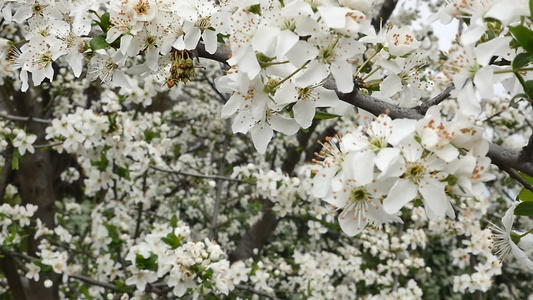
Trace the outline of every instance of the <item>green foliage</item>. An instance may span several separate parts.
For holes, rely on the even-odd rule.
[[[89,44],[92,50],[94,51],[107,48],[110,46],[109,43],[106,42],[106,36],[103,34],[101,35],[96,36],[90,40]]]
[[[512,64],[513,69],[519,69],[523,67],[528,65],[528,64],[533,62],[533,53],[521,53],[517,55],[513,61]]]
[[[143,270],[157,271],[158,270],[158,266],[157,261],[158,257],[157,255],[152,253],[149,258],[144,258],[142,255],[138,254],[136,256],[136,267]]]
[[[338,115],[329,113],[324,111],[318,110],[317,110],[315,115],[315,119],[323,120],[324,119],[330,119],[339,118],[340,116]]]
[[[166,237],[162,237],[161,239],[165,244],[169,245],[172,249],[176,249],[181,246],[182,246],[183,242],[183,238],[175,235],[174,232],[170,232]]]
[[[522,25],[518,25],[520,26],[511,27],[510,29],[511,33],[513,36],[524,49],[528,52],[533,53],[533,31],[529,30],[526,26]]]
[[[526,201],[528,202],[523,202],[517,205],[515,209],[514,214],[518,216],[533,216],[533,201]]]
[[[519,194],[517,198],[520,200],[525,201],[533,201],[533,192],[526,188],[523,188]],[[523,179],[524,178],[530,185],[533,185],[533,178],[522,172],[519,172],[519,173]]]

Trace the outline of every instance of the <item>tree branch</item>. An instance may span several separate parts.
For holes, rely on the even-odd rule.
[[[211,221],[210,236],[209,234],[210,239],[216,238],[218,225],[218,217],[220,208],[222,193],[223,183],[223,179],[217,179],[216,184],[216,189],[215,202],[212,215]],[[231,131],[231,124],[229,118],[226,121],[226,131],[223,132],[224,138],[222,149],[222,154],[220,158],[219,156],[220,161],[218,173],[223,174],[226,167],[226,157],[229,144],[229,138],[226,133]]]
[[[34,122],[47,124],[51,124],[52,122],[51,120],[33,117],[29,116],[30,117],[25,117],[10,115],[2,113],[0,113],[0,118],[1,118],[13,121],[17,121]]]
[[[99,286],[118,292],[124,292],[123,290],[119,289],[116,285],[102,282],[85,276],[84,275],[74,274],[66,274],[71,278],[73,278],[90,284]],[[15,251],[10,251],[0,248],[0,251],[11,256],[18,257],[23,259],[27,261],[36,261],[34,260],[40,261],[40,258],[31,256],[24,253],[14,252]]]
[[[425,114],[430,107],[434,106],[439,104],[450,96],[451,92],[454,88],[455,87],[451,86],[446,88],[446,89],[436,96],[428,101],[414,108],[421,114]]]
[[[154,166],[150,166],[150,168],[159,171],[163,172],[170,173],[187,176],[202,178],[217,180],[223,180],[233,182],[235,182],[253,184],[252,182],[232,178],[223,176],[212,175],[208,175],[196,174],[180,171],[169,169],[165,169]]]
[[[274,300],[280,300],[276,296],[266,292],[257,290],[251,287],[245,285],[239,284],[235,286],[235,287],[239,289],[248,291],[259,296],[265,297]]]
[[[533,186],[528,182],[515,170],[511,168],[505,168],[504,171],[508,173],[510,176],[512,178],[516,180],[525,188],[533,192]]]

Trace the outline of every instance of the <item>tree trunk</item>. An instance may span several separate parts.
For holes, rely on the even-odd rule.
[[[54,175],[50,152],[37,149],[33,154],[29,153],[19,159],[19,169],[15,173],[15,179],[23,205],[32,204],[39,206],[34,217],[39,218],[46,227],[54,230],[55,224],[54,218],[56,197],[53,186]],[[40,88],[33,88],[24,93],[13,90],[11,86],[3,85],[3,101],[6,105],[10,114],[27,117],[46,118],[44,108],[49,99],[48,90]],[[40,300],[44,299],[51,300],[59,299],[57,284],[60,278],[58,274],[53,274],[48,278],[41,276],[39,283],[30,279],[25,299],[32,300]],[[46,124],[30,121],[25,122],[18,122],[17,126],[38,136],[35,144],[45,144],[45,132]],[[38,250],[39,240],[34,239],[34,230],[28,230],[28,254],[35,257]],[[45,279],[51,279],[55,284],[50,288],[43,287]],[[36,101],[37,97],[41,97],[42,101]],[[4,272],[9,271],[2,267]]]

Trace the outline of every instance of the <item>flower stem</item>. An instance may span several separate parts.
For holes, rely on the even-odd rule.
[[[514,73],[517,72],[533,71],[533,68],[520,68],[520,69],[502,70],[494,71],[494,74]]]
[[[370,77],[376,72],[381,69],[381,66],[378,66],[378,67],[365,76],[361,81],[363,81],[363,82],[367,80]]]
[[[530,229],[530,230],[520,235],[519,234],[519,238],[522,238],[529,234],[533,234],[533,229]]]
[[[381,44],[377,49],[375,53],[370,57],[359,67],[354,75],[355,78],[367,64],[381,51],[382,47]]]
[[[308,60],[304,65],[296,70],[290,74],[288,76],[271,87],[269,89],[273,91],[276,88],[292,77],[300,71],[304,69],[311,61],[312,60]]]

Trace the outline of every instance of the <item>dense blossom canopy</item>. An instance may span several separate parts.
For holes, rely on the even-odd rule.
[[[523,299],[531,295],[532,250],[533,230],[533,147],[531,109],[533,98],[533,0],[419,0],[413,9],[413,1],[370,0],[96,0],[0,1],[0,202],[0,294],[13,299],[156,299],[192,298],[347,299],[402,299],[483,297]],[[437,36],[420,10],[430,9],[429,21],[449,24],[446,30],[460,33],[448,49],[440,50]]]

